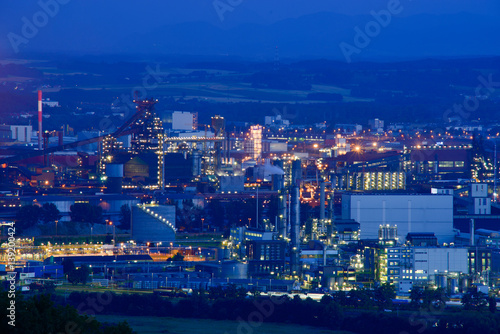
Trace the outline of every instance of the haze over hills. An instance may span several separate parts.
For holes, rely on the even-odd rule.
[[[38,35],[20,48],[21,55],[36,52],[56,52],[76,54],[129,54],[233,56],[259,60],[272,60],[275,56],[275,50],[278,45],[280,56],[284,58],[314,58],[323,57],[332,59],[345,60],[339,45],[342,41],[356,47],[354,40],[356,34],[355,27],[364,30],[367,23],[375,19],[369,15],[351,16],[326,12],[282,20],[269,24],[245,23],[230,27],[208,22],[184,22],[159,26],[130,26],[131,22],[123,22],[114,29],[105,29],[90,22],[77,23],[58,16],[41,30]],[[500,21],[496,17],[469,13],[436,15],[432,14],[421,14],[404,17],[393,16],[387,27],[381,27],[380,32],[372,37],[365,47],[359,48],[359,53],[352,53],[352,61],[360,60],[381,59],[389,60],[410,59],[429,57],[458,57],[492,55],[500,55],[500,47],[497,34],[500,29]],[[3,54],[12,53],[12,47],[5,37],[0,47]]]

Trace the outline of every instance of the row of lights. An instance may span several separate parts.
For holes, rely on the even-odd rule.
[[[159,213],[154,213],[153,211],[146,207],[145,203],[141,206],[140,204],[137,204],[138,206],[139,207],[152,216],[162,221],[166,224],[176,232],[177,232],[177,229],[165,218],[160,215],[157,214]]]

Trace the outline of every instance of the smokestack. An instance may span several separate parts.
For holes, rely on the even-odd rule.
[[[334,193],[333,188],[329,198],[328,205],[328,216],[330,221],[333,221],[334,213]]]
[[[327,243],[330,244],[332,243],[333,231],[333,226],[331,222],[329,224],[328,223],[326,227],[327,229]]]
[[[434,168],[434,173],[437,174],[439,173],[439,167],[438,169],[439,164],[439,160],[437,154],[435,155]]]
[[[278,233],[282,239],[286,238],[287,228],[286,224],[287,218],[287,194],[283,189],[281,192],[280,190],[279,203],[279,218]]]
[[[474,246],[475,244],[475,223],[474,219],[471,219],[470,224],[470,246]]]
[[[292,173],[291,182],[292,186],[294,186],[298,184],[302,178],[302,169],[301,160],[299,159],[292,161]]]
[[[320,219],[323,225],[323,222],[325,218],[325,183],[326,182],[322,181],[320,183]]]
[[[299,272],[299,261],[300,243],[299,239],[300,227],[300,193],[299,186],[295,185],[292,189],[291,200],[291,229],[290,233],[291,245],[291,255],[290,259],[291,269],[291,274],[293,275]]]
[[[323,266],[326,266],[327,262],[327,244],[325,243],[323,243]]]
[[[299,242],[300,217],[300,192],[298,186],[294,186],[292,189],[291,202],[291,241],[293,246],[298,246]]]
[[[38,135],[38,149],[41,150],[42,150],[42,135],[43,131],[42,126],[42,91],[40,90],[38,90]]]

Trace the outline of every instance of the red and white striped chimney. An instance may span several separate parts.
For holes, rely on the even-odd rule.
[[[38,90],[38,133],[38,149],[41,150],[42,150],[42,132],[43,134],[42,125],[42,91],[40,90]]]

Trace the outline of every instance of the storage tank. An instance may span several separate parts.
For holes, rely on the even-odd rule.
[[[436,284],[438,288],[442,288],[446,290],[447,288],[447,276],[445,275],[436,275]]]
[[[121,193],[122,190],[123,172],[124,167],[123,164],[106,164],[106,174],[107,178],[106,183],[106,193]]]
[[[454,278],[450,279],[450,290],[452,294],[457,293],[458,291],[459,285],[458,278]]]

